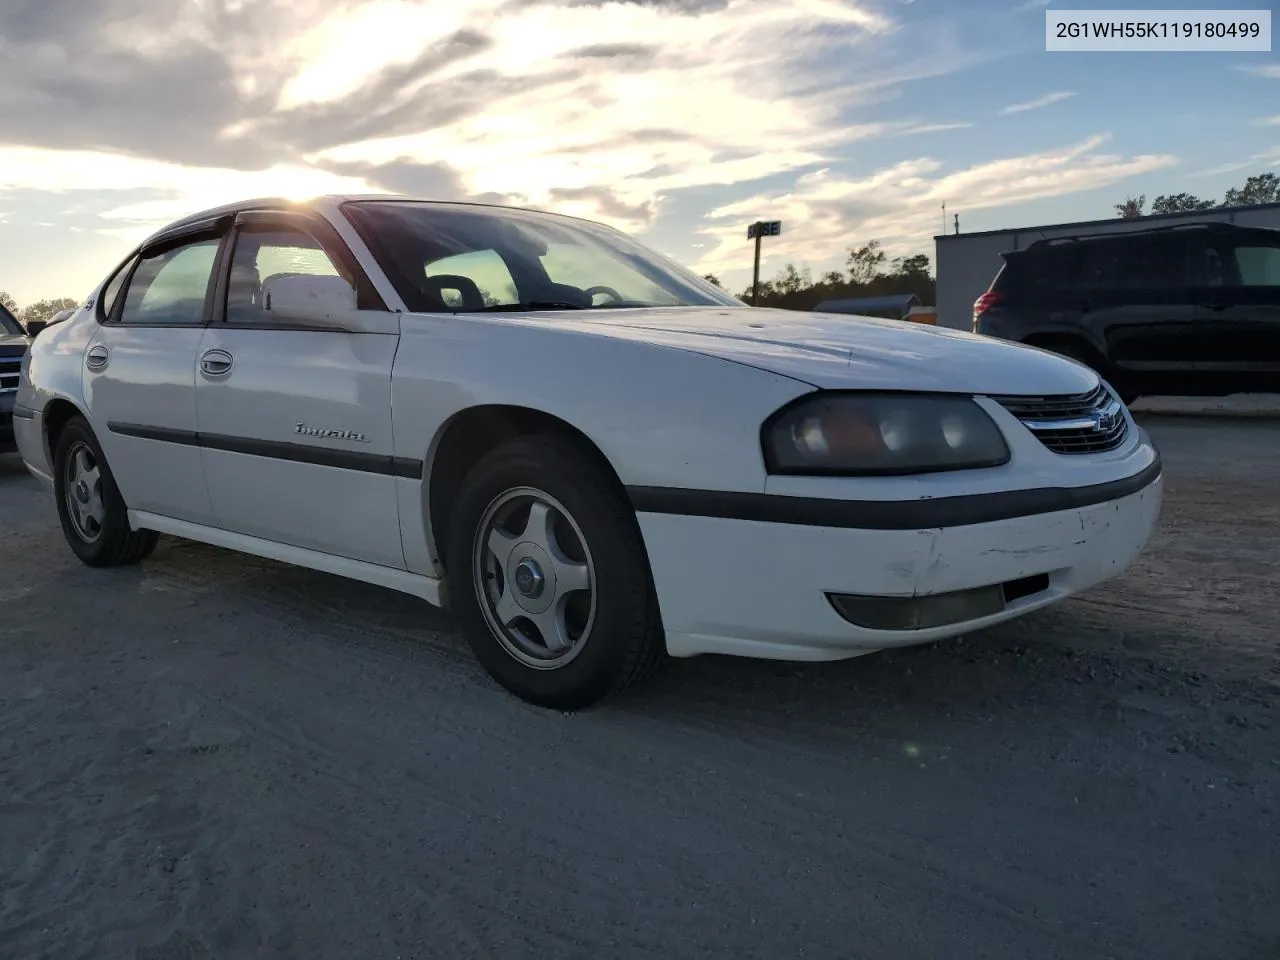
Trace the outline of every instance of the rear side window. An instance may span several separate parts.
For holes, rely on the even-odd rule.
[[[1114,284],[1117,289],[1168,289],[1187,285],[1187,248],[1183,237],[1174,235],[1155,237],[1145,237],[1115,244]]]
[[[1280,246],[1258,246],[1237,246],[1234,251],[1234,257],[1241,285],[1247,286],[1280,287]]]
[[[1049,299],[1062,292],[1076,289],[1080,283],[1081,259],[1078,244],[1034,248],[1008,256],[1006,266],[997,278],[995,289],[1000,292],[1037,301]]]
[[[220,241],[214,237],[172,248],[162,253],[142,257],[129,282],[120,319],[122,324],[159,325],[198,325],[203,323],[205,301]]]
[[[104,319],[111,317],[113,313],[121,291],[133,265],[134,261],[131,259],[125,263],[107,283],[104,287],[99,298],[100,317]]]

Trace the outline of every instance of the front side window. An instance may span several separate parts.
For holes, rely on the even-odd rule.
[[[226,321],[232,324],[259,324],[272,320],[262,306],[262,288],[273,279],[290,276],[322,276],[335,277],[343,275],[323,249],[310,235],[298,230],[273,228],[267,229],[241,229],[236,239],[228,285]]]
[[[1280,287],[1280,246],[1249,245],[1235,247],[1234,256],[1241,285],[1245,286],[1270,287]]]
[[[499,208],[405,201],[359,201],[346,204],[343,209],[411,310],[415,312],[668,307],[677,306],[741,306],[740,302],[689,271],[607,227],[562,216]]]
[[[205,302],[220,241],[216,239],[206,239],[171,248],[162,253],[143,256],[129,281],[120,320],[124,324],[159,325],[198,325],[203,322]]]

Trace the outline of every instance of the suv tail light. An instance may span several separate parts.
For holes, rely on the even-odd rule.
[[[975,329],[982,314],[994,306],[1004,298],[1003,294],[998,292],[989,290],[978,298],[975,302],[973,308],[973,324]]]

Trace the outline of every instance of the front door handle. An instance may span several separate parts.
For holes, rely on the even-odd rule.
[[[101,344],[95,344],[88,349],[86,356],[86,366],[93,371],[101,371],[107,366],[109,355],[107,347]]]
[[[207,351],[200,358],[200,368],[203,374],[209,377],[224,377],[231,371],[234,361],[233,356],[227,351],[215,348]]]

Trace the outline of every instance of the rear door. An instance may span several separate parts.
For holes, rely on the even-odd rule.
[[[207,483],[217,524],[227,531],[394,568],[404,568],[396,493],[397,462],[393,458],[390,381],[399,327],[390,313],[386,333],[358,333],[310,327],[275,318],[262,309],[261,293],[264,282],[286,273],[341,276],[354,285],[364,309],[386,309],[333,228],[322,220],[301,213],[259,212],[238,216],[219,290],[219,306],[198,348],[196,398]]]
[[[1201,313],[1196,302],[1187,235],[1177,230],[1128,236],[1120,235],[1084,244],[1090,256],[1081,282],[1087,307],[1081,320],[1104,344],[1112,364],[1135,389],[1164,392],[1177,389],[1195,376],[1194,336]]]
[[[190,225],[148,246],[107,283],[96,307],[100,325],[83,356],[83,386],[91,422],[127,504],[133,509],[202,524],[212,521],[198,440],[195,394],[195,358],[212,302],[212,278],[219,260],[227,221]]]

